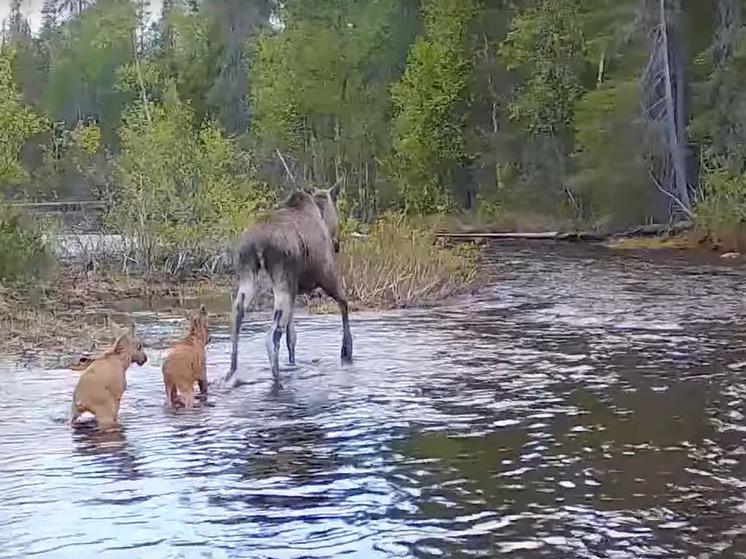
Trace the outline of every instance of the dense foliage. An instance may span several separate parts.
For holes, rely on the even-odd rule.
[[[9,44],[0,49],[0,186],[22,179],[25,173],[19,161],[19,152],[26,141],[44,128],[45,122],[28,109],[23,103],[12,79],[11,66],[15,53]],[[41,228],[33,220],[26,219],[0,199],[0,281],[15,281],[30,273],[38,272],[40,267],[47,259],[47,245]]]
[[[701,181],[694,208],[682,208],[710,229],[720,220],[739,220],[746,158],[741,149],[746,132],[743,92],[742,0],[661,1],[615,0],[237,0],[164,0],[159,14],[144,0],[44,0],[43,27],[32,34],[16,0],[4,25],[4,43],[16,53],[0,63],[0,87],[19,88],[23,100],[40,118],[11,107],[18,95],[0,101],[0,166],[5,196],[43,199],[103,196],[113,203],[110,224],[139,239],[140,260],[157,260],[155,244],[182,252],[199,239],[216,239],[237,227],[255,210],[299,182],[342,183],[344,213],[366,223],[386,209],[400,209],[412,214],[460,213],[473,219],[516,222],[537,215],[586,227],[618,227],[677,218],[677,193],[668,183],[676,162],[686,160],[674,173],[694,191]],[[651,61],[664,61],[672,91],[665,91]],[[54,123],[41,135],[41,117]]]

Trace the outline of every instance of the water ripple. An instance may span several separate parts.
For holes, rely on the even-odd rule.
[[[120,416],[121,429],[113,433],[72,432],[64,422],[77,374],[66,370],[32,370],[9,363],[0,365],[0,557],[75,557],[102,552],[107,557],[430,557],[717,558],[746,557],[746,498],[744,434],[746,301],[740,294],[746,273],[738,268],[671,256],[616,255],[597,248],[520,244],[495,247],[493,257],[494,286],[464,303],[428,310],[354,314],[356,360],[350,367],[339,364],[340,326],[338,316],[298,316],[298,366],[284,368],[285,389],[274,394],[264,352],[264,324],[249,324],[241,344],[241,386],[229,391],[214,385],[208,404],[190,412],[170,412],[165,406],[159,367],[165,352],[152,352],[147,366],[132,369]],[[208,350],[208,372],[214,380],[228,369],[228,333],[218,329]],[[155,333],[173,325],[161,323],[150,326]]]

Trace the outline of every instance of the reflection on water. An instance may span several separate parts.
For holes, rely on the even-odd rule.
[[[160,368],[163,352],[152,351],[147,366],[131,368],[118,431],[71,431],[64,422],[77,374],[66,370],[37,371],[9,365],[0,370],[0,557],[76,557],[105,553],[104,557],[463,557],[700,558],[746,557],[746,481],[744,477],[745,326],[744,273],[736,267],[687,262],[680,257],[644,258],[583,247],[520,244],[495,248],[494,287],[465,304],[436,310],[354,315],[356,362],[346,368],[339,364],[340,323],[337,316],[299,318],[298,366],[285,369],[285,390],[273,394],[264,348],[265,323],[247,325],[240,361],[245,384],[229,392],[213,386],[208,405],[174,413],[165,408]],[[228,339],[222,330],[208,348],[208,372],[214,380],[228,369]]]

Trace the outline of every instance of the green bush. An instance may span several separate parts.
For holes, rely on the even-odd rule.
[[[120,135],[123,149],[114,164],[109,219],[132,243],[129,258],[134,259],[141,270],[151,273],[161,268],[172,275],[191,269],[199,268],[220,253],[223,243],[252,221],[258,210],[272,201],[267,188],[252,178],[250,157],[223,135],[214,123],[207,123],[195,132],[193,111],[188,103],[181,102],[172,87],[162,103],[144,105],[137,103],[128,109]]]
[[[746,250],[746,201],[746,174],[735,174],[728,170],[726,165],[718,163],[703,172],[695,208],[695,224],[698,229],[709,234],[717,244],[727,245],[728,249]]]
[[[20,281],[37,277],[52,262],[52,255],[43,225],[30,217],[22,214],[7,204],[0,203],[0,283],[15,283]]]

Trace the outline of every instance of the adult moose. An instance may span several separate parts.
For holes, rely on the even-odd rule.
[[[255,296],[261,274],[265,273],[271,281],[274,301],[274,314],[272,324],[266,338],[266,346],[274,381],[279,386],[279,348],[281,337],[285,332],[290,364],[295,362],[296,334],[293,317],[293,305],[297,295],[309,293],[318,287],[337,302],[342,316],[343,334],[341,357],[346,363],[352,360],[352,337],[349,326],[348,303],[342,291],[338,267],[335,255],[339,250],[337,200],[340,185],[336,184],[330,189],[311,188],[294,191],[280,207],[265,213],[239,237],[234,256],[238,277],[238,287],[231,311],[231,334],[232,348],[230,369],[224,380],[229,381],[236,372],[239,334],[243,318]]]

